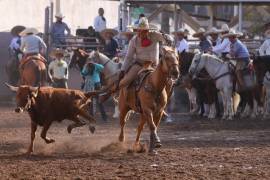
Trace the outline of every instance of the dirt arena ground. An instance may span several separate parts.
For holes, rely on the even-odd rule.
[[[136,134],[137,119],[133,116],[128,123],[126,130],[126,144],[121,144],[117,142],[119,130],[118,120],[111,119],[108,123],[98,122],[96,133],[92,135],[85,126],[74,130],[71,135],[66,133],[66,127],[69,122],[65,120],[62,124],[55,123],[49,131],[48,136],[54,138],[56,142],[50,145],[46,145],[39,136],[40,132],[40,127],[37,136],[35,146],[35,153],[30,157],[23,155],[29,143],[30,134],[29,119],[27,114],[15,114],[12,107],[0,107],[0,179],[117,179],[235,179],[269,179],[270,175],[270,121],[254,120],[245,120],[230,122],[212,121],[195,118],[182,114],[174,114],[174,123],[162,123],[159,130],[159,134],[163,145],[157,156],[151,156],[146,153],[128,153]],[[143,143],[148,144],[148,130],[147,126],[142,136]]]

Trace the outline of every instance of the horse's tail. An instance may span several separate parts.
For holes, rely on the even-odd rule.
[[[239,107],[240,99],[240,95],[239,94],[235,92],[234,94],[233,92],[233,110],[235,114],[237,111],[238,105]]]

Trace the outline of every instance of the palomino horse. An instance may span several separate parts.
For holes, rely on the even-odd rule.
[[[221,91],[223,102],[224,111],[222,119],[227,119],[232,120],[238,105],[238,103],[233,104],[235,103],[234,102],[232,98],[237,96],[233,96],[233,83],[231,79],[231,74],[228,63],[224,62],[215,56],[214,55],[198,53],[194,57],[191,65],[189,69],[189,73],[194,77],[192,78],[196,77],[199,72],[204,68],[215,82],[216,88]],[[210,112],[211,114],[211,110],[210,108]]]
[[[150,129],[150,147],[149,152],[153,153],[155,152],[155,148],[159,148],[161,145],[160,140],[157,134],[157,128],[159,124],[168,100],[168,97],[166,91],[166,87],[170,81],[178,78],[179,74],[179,68],[178,55],[173,48],[165,46],[162,49],[162,56],[158,65],[157,68],[146,77],[144,79],[140,87],[135,96],[135,87],[125,87],[120,90],[119,102],[120,118],[121,131],[119,137],[119,141],[123,142],[125,138],[124,133],[124,128],[126,123],[128,111],[133,110],[140,113],[140,120],[139,125],[137,130],[137,134],[136,141],[134,145],[135,151],[139,147],[141,151],[142,147],[140,143],[140,136],[145,123],[147,122]],[[140,108],[138,109],[137,103],[139,100]]]
[[[28,56],[27,59],[20,63],[20,72],[21,78],[20,83],[21,85],[38,86],[40,83],[40,86],[44,86],[46,82],[47,73],[46,66],[44,60],[40,59],[43,58],[37,55],[33,56]]]

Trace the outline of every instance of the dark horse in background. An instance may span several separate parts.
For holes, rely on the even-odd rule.
[[[194,56],[195,54],[191,52],[184,52],[179,54],[179,60],[181,61],[181,65],[180,70],[182,76],[185,76],[185,79],[188,79],[190,86],[196,89],[197,93],[197,97],[198,103],[201,109],[201,115],[203,115],[205,110],[204,108],[204,104],[208,104],[209,105],[215,102],[216,106],[217,115],[220,116],[221,113],[218,101],[218,90],[216,89],[215,82],[209,78],[209,75],[204,71],[200,74],[199,78],[192,80],[190,76],[189,78],[188,72]]]
[[[20,77],[19,68],[19,60],[17,56],[16,58],[16,54],[11,51],[10,52],[10,57],[6,65],[5,64],[5,69],[8,79],[9,84],[13,85],[17,85]]]

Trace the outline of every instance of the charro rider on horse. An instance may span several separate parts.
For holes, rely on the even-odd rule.
[[[47,47],[45,43],[40,37],[36,35],[38,32],[38,30],[34,28],[27,28],[19,34],[22,38],[21,40],[21,44],[20,48],[23,53],[23,57],[20,64],[20,68],[23,68],[23,66],[28,60],[30,56],[34,56],[38,59],[44,62],[46,62],[46,59],[40,54],[45,54]]]
[[[137,26],[132,27],[138,33],[130,40],[127,54],[124,61],[119,77],[119,84],[110,89],[105,95],[101,97],[101,101],[103,101],[109,97],[113,93],[122,88],[127,86],[134,80],[135,80],[139,72],[143,69],[149,69],[156,66],[159,61],[159,42],[163,42],[172,41],[170,36],[157,32],[155,28],[151,28],[147,18],[143,17],[140,20]]]
[[[242,71],[247,68],[250,61],[249,56],[249,52],[247,48],[238,38],[238,37],[242,36],[242,33],[237,33],[233,30],[230,30],[228,33],[223,36],[224,38],[228,37],[231,43],[230,48],[230,55],[232,59],[236,60],[236,74],[240,89],[243,89],[245,87],[245,83],[243,78]]]

